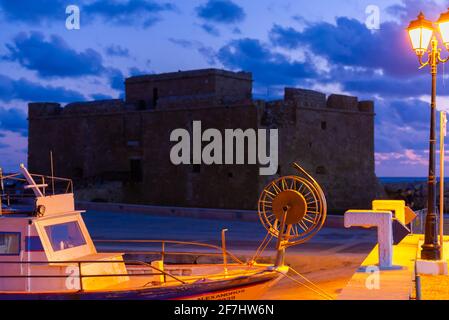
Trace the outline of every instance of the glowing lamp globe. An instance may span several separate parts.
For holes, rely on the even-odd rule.
[[[410,38],[413,49],[418,56],[422,56],[427,50],[432,37],[433,31],[433,25],[431,21],[425,20],[424,14],[422,12],[418,15],[418,19],[411,22],[407,28]]]
[[[441,14],[440,17],[437,22],[442,39],[445,46],[449,51],[449,10],[448,12]]]

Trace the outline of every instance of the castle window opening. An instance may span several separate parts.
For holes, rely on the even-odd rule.
[[[325,167],[323,166],[318,166],[316,169],[316,174],[320,174],[323,175],[327,173],[327,171]]]
[[[130,178],[131,182],[141,182],[142,180],[143,175],[142,164],[142,160],[140,159],[130,159]]]
[[[327,128],[327,122],[326,121],[322,121],[321,124],[321,128],[322,130],[326,130]]]
[[[153,108],[156,108],[157,107],[158,99],[159,99],[158,92],[158,88],[156,87],[154,88],[153,89]]]
[[[139,100],[138,103],[138,110],[145,110],[146,108],[146,104],[145,100]]]
[[[127,142],[127,146],[130,147],[140,147],[140,141],[136,140],[130,140],[128,141]]]

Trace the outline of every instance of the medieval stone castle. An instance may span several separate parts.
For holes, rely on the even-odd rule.
[[[29,144],[28,165],[32,172],[50,173],[49,151],[53,152],[55,175],[74,179],[75,187],[85,200],[125,202],[172,206],[241,209],[255,209],[260,191],[268,182],[281,175],[295,174],[290,164],[295,161],[305,168],[323,187],[331,210],[368,207],[375,196],[377,182],[374,165],[374,105],[372,101],[360,101],[355,97],[331,94],[328,98],[324,93],[294,88],[285,88],[284,100],[274,101],[253,100],[252,95],[252,73],[212,69],[198,70],[130,77],[125,80],[126,96],[124,100],[110,100],[70,103],[63,107],[58,103],[29,103]],[[204,129],[211,128],[222,130],[229,128],[253,129],[277,128],[279,136],[279,157],[277,173],[273,176],[259,176],[259,165],[215,165],[195,164],[174,166],[170,160],[170,151],[173,145],[169,135],[176,128],[191,130],[194,120],[200,120]],[[102,194],[99,190],[109,190]]]

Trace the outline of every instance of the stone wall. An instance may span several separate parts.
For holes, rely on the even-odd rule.
[[[191,207],[238,209],[255,209],[260,192],[266,183],[279,176],[295,173],[291,167],[291,162],[297,162],[313,175],[324,188],[330,209],[336,211],[352,208],[368,208],[379,190],[374,171],[374,107],[371,101],[359,102],[357,98],[338,95],[327,96],[318,92],[293,88],[286,88],[284,100],[271,102],[252,101],[248,86],[248,74],[211,70],[187,72],[184,80],[181,73],[170,74],[146,76],[126,80],[126,101],[112,100],[70,104],[64,107],[54,103],[29,103],[29,147],[28,164],[32,172],[49,173],[49,150],[53,151],[56,175],[75,179],[77,189],[101,190],[103,185],[116,187],[118,181],[121,189],[114,193],[115,201],[122,202]],[[208,128],[216,128],[223,133],[225,129],[271,128],[279,130],[279,165],[277,174],[273,176],[259,176],[259,165],[173,165],[170,161],[170,151],[175,142],[170,142],[170,133],[176,128],[184,128],[191,132],[194,120],[201,120],[203,131]],[[165,100],[169,105],[143,111],[138,100],[151,98],[151,84],[157,80],[166,83],[161,87],[161,97],[172,97]],[[189,81],[194,81],[189,91],[204,90],[198,93],[200,103],[194,104],[195,97],[183,102],[179,94],[184,94]],[[213,102],[211,106],[202,107],[204,94],[210,94]],[[214,83],[209,86],[191,79],[192,75],[196,79],[208,79]],[[92,192],[92,200],[111,200],[100,199],[102,192]],[[82,192],[83,200],[87,200],[88,192]],[[145,77],[149,77],[149,84],[144,81]]]

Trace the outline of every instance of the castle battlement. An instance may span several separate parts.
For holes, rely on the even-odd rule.
[[[271,107],[292,106],[303,108],[331,109],[337,111],[374,112],[374,104],[370,101],[359,102],[357,97],[333,94],[327,96],[323,93],[312,90],[298,88],[286,87],[284,91],[284,99],[274,101],[252,100],[252,74],[248,72],[234,72],[217,69],[204,69],[202,70],[183,71],[159,74],[135,76],[125,79],[125,86],[126,96],[124,100],[117,99],[69,103],[63,107],[58,103],[29,103],[29,117],[34,118],[39,117],[81,115],[135,111],[167,110],[188,109],[201,109],[225,107],[264,105]]]
[[[62,108],[60,103],[48,102],[41,102],[37,103],[29,103],[28,106],[28,117],[31,118],[35,118],[47,116],[52,115],[58,115],[62,112],[63,108]]]
[[[175,79],[182,80],[188,78],[192,79],[193,78],[216,77],[217,76],[228,78],[232,78],[240,80],[248,81],[252,81],[252,72],[234,72],[226,70],[220,69],[211,68],[209,69],[204,69],[181,71],[155,74],[139,75],[130,77],[125,80],[125,83],[129,84],[132,83],[138,83],[152,81],[158,81],[177,80]]]
[[[299,107],[327,108],[339,110],[367,112],[374,112],[374,102],[370,101],[361,101],[359,102],[357,97],[337,94],[331,94],[327,98],[325,94],[320,92],[306,89],[292,88],[286,87],[284,94],[284,102],[288,102],[290,101],[294,103]]]
[[[150,75],[145,75],[126,78],[125,83],[126,101],[129,103],[135,103],[139,105],[141,109],[172,108],[187,107],[194,108],[209,107],[233,104],[240,104],[244,102],[248,102],[252,100],[252,74],[247,72],[235,72],[217,69],[204,69],[200,70],[183,71]]]

